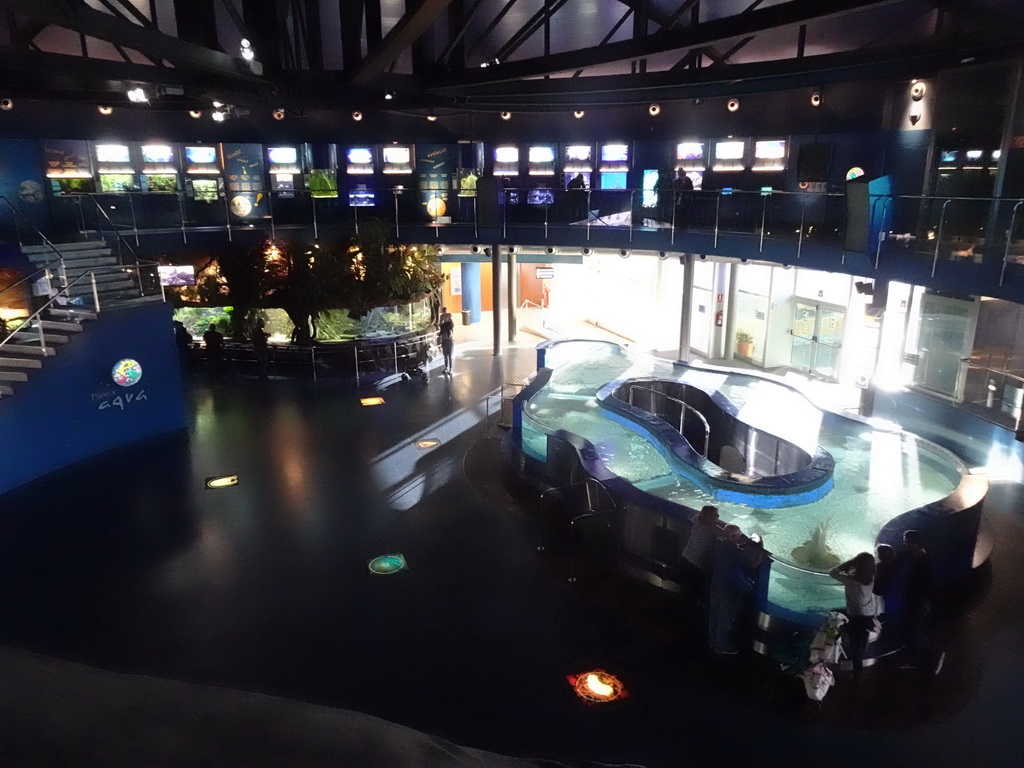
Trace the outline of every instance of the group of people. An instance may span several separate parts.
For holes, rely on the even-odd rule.
[[[682,552],[682,563],[696,592],[698,604],[706,611],[707,620],[708,645],[715,654],[734,655],[739,652],[740,642],[738,622],[751,611],[757,573],[765,561],[764,543],[756,536],[744,539],[741,529],[732,524],[719,528],[719,509],[712,505],[705,505],[694,520],[689,538]]]
[[[225,336],[211,322],[202,337],[206,355],[206,369],[210,378],[217,379],[223,376],[225,345]],[[265,322],[260,318],[249,332],[250,341],[255,358],[258,377],[262,380],[268,380],[268,350],[269,335],[265,328]],[[188,353],[194,342],[191,334],[180,321],[174,321],[173,326],[175,342],[181,364],[182,370],[187,370],[189,363]]]
[[[886,616],[897,614],[903,617],[901,624],[893,629],[900,632],[905,655],[900,667],[930,671],[938,675],[946,655],[934,647],[931,629],[931,597],[933,590],[931,563],[920,532],[908,529],[903,536],[903,549],[898,552],[890,545],[880,544],[877,549],[878,559],[869,552],[863,552],[831,569],[830,575],[844,585],[848,622],[845,626],[845,647],[856,675],[862,670],[864,654],[872,632],[882,631]]]

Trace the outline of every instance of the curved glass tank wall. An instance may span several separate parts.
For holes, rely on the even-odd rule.
[[[948,561],[961,570],[973,568],[980,508],[988,482],[971,474],[954,454],[913,434],[820,410],[792,387],[765,378],[732,371],[682,366],[632,353],[613,343],[594,341],[547,342],[538,347],[538,378],[520,397],[512,441],[520,451],[525,475],[533,466],[543,478],[548,460],[549,437],[572,441],[590,472],[624,498],[629,520],[621,545],[634,557],[652,559],[650,537],[636,531],[638,510],[646,508],[655,527],[675,518],[686,521],[705,503],[718,505],[722,521],[738,524],[746,535],[759,534],[773,558],[762,611],[809,626],[817,626],[825,612],[844,605],[843,588],[826,574],[831,567],[911,528],[937,527],[934,539]],[[677,403],[675,412],[662,405],[670,398],[691,402],[701,419]],[[945,547],[948,529],[957,541]],[[628,405],[632,386],[634,406]]]

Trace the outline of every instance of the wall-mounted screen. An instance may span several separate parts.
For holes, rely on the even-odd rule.
[[[128,146],[119,144],[98,144],[96,147],[96,156],[98,161],[104,163],[126,163],[130,162],[130,155]]]
[[[994,161],[998,161],[1000,159],[1001,155],[1001,150],[997,149],[992,151],[991,155],[991,159]]]
[[[682,142],[677,145],[677,150],[676,154],[677,160],[701,161],[704,156],[704,147],[703,143],[697,142]]]
[[[600,174],[601,189],[607,190],[614,189],[623,190],[627,188],[627,172],[604,172]]]
[[[957,162],[959,152],[955,151],[941,151],[941,163],[953,164]]]
[[[217,159],[215,147],[197,146],[187,146],[185,152],[188,162],[196,164],[210,164],[215,163]]]
[[[972,161],[976,161],[981,159],[983,155],[983,150],[967,150],[965,154],[967,159]]]
[[[132,174],[100,174],[100,191],[115,193],[132,191],[136,189],[135,176]]]
[[[375,194],[373,191],[364,189],[355,189],[348,192],[349,204],[352,207],[371,207],[375,205]]]
[[[408,165],[411,161],[411,153],[409,147],[393,146],[383,147],[383,159],[385,163],[399,165]]]
[[[571,145],[566,147],[566,159],[572,161],[590,161],[592,157],[592,147],[589,145]]]
[[[716,160],[743,160],[745,152],[745,142],[741,141],[724,141],[716,143],[715,154]]]
[[[759,159],[782,160],[785,156],[785,140],[764,140],[755,142],[755,158]]]
[[[168,145],[160,145],[152,144],[152,145],[142,145],[142,154],[144,162],[158,164],[168,164],[173,162],[174,158],[173,148]]]
[[[587,172],[566,172],[564,175],[564,184],[567,190],[569,189],[569,185],[576,177],[578,175],[583,177],[583,182],[584,186],[582,188],[584,191],[591,188],[591,173]]]
[[[194,179],[192,182],[193,196],[196,201],[210,203],[216,202],[219,198],[219,192],[217,180],[213,179]]]
[[[528,157],[531,163],[554,163],[554,148],[545,146],[537,146],[535,147],[530,147]]]
[[[177,191],[177,174],[151,174],[144,175],[146,183],[146,189],[150,192],[173,192]]]
[[[554,190],[546,188],[528,190],[527,199],[527,204],[532,205],[554,205]]]
[[[602,146],[601,151],[601,158],[603,162],[628,162],[628,146],[624,144],[607,144]]]
[[[519,160],[519,151],[517,147],[504,146],[495,148],[494,153],[495,162],[503,164],[516,164]]]
[[[368,148],[352,148],[348,150],[346,157],[349,163],[355,165],[368,165],[372,164],[373,160],[372,150]]]
[[[658,203],[659,197],[657,189],[659,174],[658,170],[646,169],[643,171],[642,184],[642,207],[649,208],[655,208]]]
[[[268,149],[268,158],[271,163],[279,165],[294,165],[298,163],[297,149],[294,147],[272,147]]]
[[[195,275],[194,266],[188,265],[173,266],[163,265],[159,265],[157,268],[160,284],[166,286],[176,286],[195,285]]]

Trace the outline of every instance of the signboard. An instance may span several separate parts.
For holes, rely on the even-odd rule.
[[[555,275],[555,271],[553,267],[536,267],[536,279],[552,279]]]

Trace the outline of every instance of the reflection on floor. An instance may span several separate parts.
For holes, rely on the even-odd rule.
[[[537,501],[505,485],[498,447],[483,425],[487,394],[530,371],[536,359],[530,346],[494,358],[488,345],[469,343],[459,348],[454,377],[396,384],[384,393],[385,405],[364,409],[348,385],[275,382],[192,383],[193,419],[188,439],[173,438],[98,458],[4,497],[0,519],[0,643],[101,668],[259,692],[365,713],[469,747],[515,756],[656,766],[749,762],[801,750],[788,764],[1013,765],[1019,759],[1018,714],[1024,706],[1024,610],[1024,535],[1020,486],[995,486],[988,513],[999,539],[985,590],[950,597],[955,619],[944,623],[948,661],[942,675],[928,679],[890,668],[871,669],[859,691],[843,677],[820,708],[807,701],[797,680],[754,663],[718,665],[703,655],[700,616],[686,601],[609,572],[600,557],[587,561],[577,584],[568,584],[565,550],[536,553]],[[459,756],[446,745],[407,735],[430,752],[419,762],[396,762],[390,728],[370,728],[356,741],[330,737],[339,728],[360,728],[360,720],[269,698],[255,707],[232,694],[173,687],[155,694],[148,679],[94,677],[5,650],[0,656],[0,763],[15,765],[455,765]],[[565,676],[599,666],[622,676],[632,696],[603,709],[575,698]],[[393,575],[374,575],[366,568],[372,557],[401,552],[409,567]],[[238,486],[206,490],[205,477],[237,472]],[[73,696],[52,681],[57,672],[95,695]],[[218,740],[192,742],[197,712]],[[293,730],[302,738],[273,741],[275,729]],[[423,436],[441,440],[426,450],[413,446]],[[477,754],[459,765],[488,764]],[[114,706],[125,695],[135,708]]]

